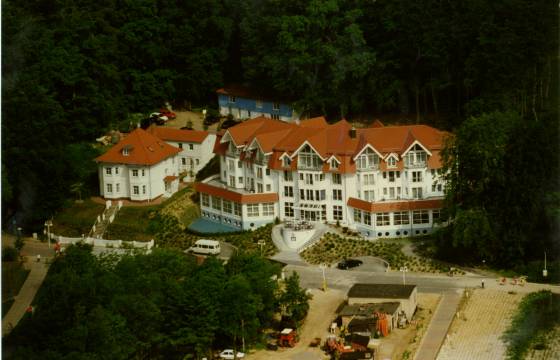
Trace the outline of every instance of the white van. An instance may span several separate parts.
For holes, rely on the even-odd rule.
[[[192,252],[202,254],[209,254],[216,255],[220,254],[221,250],[219,241],[213,240],[204,239],[200,239],[195,242],[195,243],[190,249]]]

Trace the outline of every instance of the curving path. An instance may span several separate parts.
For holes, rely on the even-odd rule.
[[[2,320],[2,336],[9,334],[25,314],[26,310],[31,304],[48,271],[48,265],[44,263],[44,258],[39,262],[33,261],[36,259],[32,257],[27,257],[26,267],[29,268],[30,272],[18,295],[14,298],[14,302],[8,312]]]

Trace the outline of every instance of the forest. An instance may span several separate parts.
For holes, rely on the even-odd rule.
[[[292,100],[297,110],[306,115],[325,115],[333,121],[343,117],[368,121],[378,116],[391,115],[401,123],[426,123],[457,134],[448,151],[448,165],[461,167],[448,195],[450,216],[459,220],[445,237],[455,250],[473,249],[478,260],[490,253],[496,260],[527,259],[553,243],[558,215],[558,4],[551,0],[444,1],[440,0],[193,0],[187,1],[153,0],[30,0],[23,2],[5,0],[2,11],[2,205],[4,226],[22,225],[26,231],[35,230],[71,197],[71,189],[84,183],[84,196],[96,192],[95,150],[89,145],[107,130],[129,121],[135,113],[146,113],[168,101],[176,108],[217,105],[215,90],[227,83],[242,83]],[[480,231],[486,234],[482,239],[462,235]],[[464,150],[467,161],[452,165]],[[500,256],[504,250],[512,253],[506,257]],[[484,159],[472,159],[482,153]]]
[[[34,312],[25,316],[3,344],[3,354],[8,359],[177,359],[211,357],[212,349],[251,347],[256,343],[266,343],[265,329],[280,325],[277,313],[282,315],[293,324],[300,324],[307,314],[310,296],[299,285],[299,276],[294,273],[286,277],[285,281],[277,282],[272,276],[280,276],[280,267],[257,255],[240,254],[235,256],[224,266],[220,260],[210,257],[201,265],[197,265],[193,257],[187,257],[178,250],[156,249],[152,254],[119,256],[114,254],[97,257],[91,253],[91,246],[82,244],[69,247],[50,267],[48,276],[37,294]]]

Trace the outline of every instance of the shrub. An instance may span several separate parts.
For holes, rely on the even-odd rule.
[[[9,262],[16,261],[18,258],[18,252],[14,247],[8,246],[9,247],[4,247],[2,250],[2,261],[5,262]]]

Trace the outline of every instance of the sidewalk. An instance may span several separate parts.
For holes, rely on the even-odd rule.
[[[464,291],[458,291],[451,291],[445,292],[435,312],[428,328],[422,340],[419,348],[414,357],[415,360],[435,360],[444,341],[453,320]]]
[[[48,271],[48,266],[44,263],[45,259],[44,257],[40,262],[36,262],[34,257],[27,257],[26,268],[30,269],[30,272],[18,295],[14,298],[15,300],[6,316],[2,320],[2,336],[8,335],[25,314],[26,310],[31,304]]]

